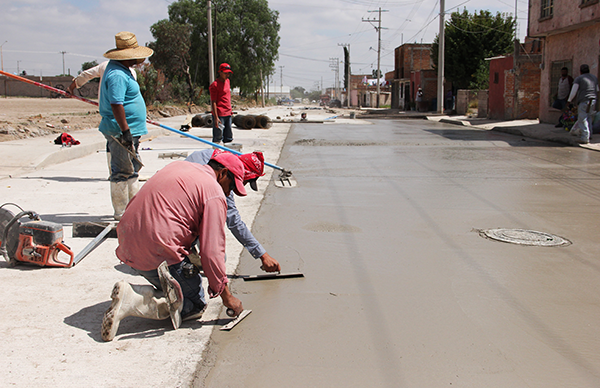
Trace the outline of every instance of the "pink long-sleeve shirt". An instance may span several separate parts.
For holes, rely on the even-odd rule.
[[[226,200],[222,187],[218,184],[214,170],[210,166],[177,160],[159,171],[143,185],[137,194],[129,203],[117,228],[119,245],[116,251],[117,257],[126,264],[141,271],[155,270],[165,259],[170,266],[181,262],[189,253],[192,242],[198,237],[199,241],[199,252],[204,272],[209,282],[209,296],[214,297],[220,295],[228,281],[225,270],[225,224],[227,207]]]

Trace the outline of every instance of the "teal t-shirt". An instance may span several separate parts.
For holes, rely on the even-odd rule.
[[[99,105],[99,109],[102,119],[99,126],[99,130],[106,135],[120,136],[121,130],[112,112],[111,104],[118,104],[123,105],[126,117],[132,136],[140,136],[148,133],[146,126],[146,107],[137,82],[133,77],[130,70],[117,61],[111,60],[107,66],[101,80],[101,84]]]

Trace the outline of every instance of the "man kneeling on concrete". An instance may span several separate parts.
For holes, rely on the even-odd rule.
[[[232,295],[227,285],[228,281],[225,271],[225,224],[227,208],[226,197],[233,191],[240,196],[245,196],[246,192],[243,184],[244,166],[238,157],[229,153],[220,153],[213,156],[206,166],[184,161],[173,162],[157,172],[140,190],[130,202],[117,228],[119,245],[116,252],[118,258],[141,274],[153,285],[131,285],[123,281],[117,282],[112,291],[112,304],[105,314],[102,323],[102,339],[110,342],[116,334],[120,320],[128,316],[135,316],[153,319],[165,319],[171,317],[174,328],[178,328],[182,320],[199,319],[204,311],[207,303],[202,285],[202,279],[187,257],[193,242],[197,239],[202,266],[209,283],[208,293],[211,298],[221,296],[224,305],[234,311],[236,316],[243,312],[242,302]],[[165,292],[163,297],[157,290]]]
[[[243,221],[236,206],[233,192],[227,198],[227,227],[238,241],[242,244],[255,259],[260,259],[262,263],[261,268],[266,272],[276,272],[281,271],[280,264],[272,257],[267,252],[253,235],[248,227]],[[264,157],[262,152],[252,152],[254,153],[243,154],[239,156],[245,168],[244,184],[249,183],[252,190],[256,191],[258,190],[256,181],[259,177],[264,175]],[[206,150],[196,151],[185,159],[187,161],[204,165],[216,154],[224,152],[220,150],[204,149]]]

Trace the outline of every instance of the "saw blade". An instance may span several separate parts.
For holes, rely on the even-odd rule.
[[[240,314],[239,316],[232,320],[227,324],[221,327],[220,330],[225,331],[229,331],[245,318],[247,316],[253,311],[251,310],[243,310]]]
[[[15,260],[18,247],[19,243],[19,228],[20,224],[18,221],[13,224],[8,232],[7,241],[5,242],[8,255],[10,259]],[[1,240],[5,229],[8,224],[15,216],[12,212],[4,208],[0,208],[0,240]]]

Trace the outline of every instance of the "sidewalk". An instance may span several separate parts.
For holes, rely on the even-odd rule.
[[[128,387],[132,386],[167,387],[191,386],[199,365],[206,363],[204,350],[209,349],[212,331],[230,321],[224,313],[220,297],[210,300],[208,308],[201,320],[185,322],[179,330],[173,330],[169,320],[159,321],[130,317],[122,321],[115,340],[105,343],[100,338],[100,326],[103,314],[110,304],[110,294],[114,283],[122,279],[135,285],[148,283],[115,257],[117,240],[109,237],[79,264],[71,268],[42,268],[24,264],[11,269],[0,256],[0,281],[4,287],[4,303],[0,320],[0,334],[3,339],[0,356],[5,362],[0,375],[0,386],[43,387]],[[111,221],[112,217],[106,160],[104,153],[105,140],[97,130],[82,130],[70,134],[82,144],[64,148],[53,143],[55,135],[0,143],[0,203],[14,203],[40,214],[42,219],[63,225],[65,243],[77,254],[93,239],[72,237],[72,224],[76,221]],[[149,133],[139,147],[144,166],[141,178],[147,178],[173,160],[161,158],[164,153],[190,153],[210,146],[169,131],[149,126]],[[263,151],[267,162],[277,164],[291,124],[282,122],[268,129],[241,130],[234,127],[234,143],[242,144],[242,152]],[[258,189],[236,203],[242,219],[251,227],[267,190],[280,190],[270,184],[270,177],[279,175],[277,170],[265,167],[265,176],[258,180]],[[227,274],[235,274],[243,248],[227,230]],[[299,117],[298,109],[291,110],[277,107],[239,111],[242,115],[268,113],[271,118]],[[212,128],[192,128],[189,133],[210,141]],[[161,120],[162,124],[178,129],[186,117],[180,116]],[[325,110],[308,113],[309,118],[323,119],[332,115]],[[259,262],[252,261],[253,274],[260,274]],[[261,240],[268,252],[274,242]],[[323,125],[338,124],[343,121],[332,120]],[[232,291],[236,294],[236,280],[232,280]],[[234,338],[241,332],[233,330],[230,335]],[[14,213],[18,210],[11,206],[6,208]],[[238,295],[243,303],[245,295]],[[249,303],[244,308],[253,309]]]
[[[465,116],[427,116],[428,120],[457,125],[466,126],[487,130],[492,130],[530,138],[548,141],[563,144],[569,146],[577,146],[596,151],[600,151],[600,141],[597,137],[588,144],[583,145],[576,142],[577,138],[562,128],[557,128],[552,124],[541,123],[537,120],[517,120],[507,121],[493,120],[481,118],[472,118]]]

